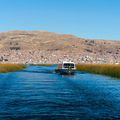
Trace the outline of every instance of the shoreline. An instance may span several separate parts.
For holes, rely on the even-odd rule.
[[[116,78],[120,78],[120,64],[76,64],[76,67],[78,71],[82,71],[95,74],[104,75]],[[3,63],[1,64],[0,62],[0,73],[4,73],[11,72],[19,71],[24,69],[28,66],[26,65],[41,66],[48,66],[48,67],[53,65],[55,64],[18,64],[8,63],[10,64]]]
[[[14,72],[22,70],[26,68],[26,65],[22,64],[11,64],[13,63],[9,64],[11,63],[7,64],[2,63],[2,65],[0,62],[0,73],[3,73]]]
[[[120,78],[120,64],[78,64],[77,66],[77,70],[86,72],[96,74],[108,76],[116,78]]]

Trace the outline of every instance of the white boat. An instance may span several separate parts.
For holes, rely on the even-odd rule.
[[[70,75],[74,74],[76,70],[76,66],[74,62],[68,62],[64,61],[62,64],[58,64],[58,68],[54,71],[57,71],[55,72],[61,74]]]

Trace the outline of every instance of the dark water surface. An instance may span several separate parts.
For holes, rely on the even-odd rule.
[[[22,71],[18,72],[10,73],[0,74],[0,120],[83,120],[106,119],[110,120],[115,119],[120,119],[120,80],[118,79],[97,75],[80,72],[78,72],[73,76],[62,76],[54,73],[55,66],[50,67],[40,66],[31,66],[26,69]]]

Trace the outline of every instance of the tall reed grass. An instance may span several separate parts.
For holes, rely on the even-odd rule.
[[[0,64],[0,73],[12,72],[21,70],[25,68],[26,66],[22,64]]]
[[[52,66],[54,64],[32,64],[30,65],[39,66]]]
[[[118,64],[78,64],[77,66],[76,64],[77,70],[84,71],[92,73],[105,75],[113,77],[120,78],[120,64],[116,65]]]

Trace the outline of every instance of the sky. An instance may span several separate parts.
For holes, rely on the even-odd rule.
[[[0,32],[10,31],[15,30],[38,30],[54,32],[64,34],[70,34],[75,35],[79,37],[85,38],[96,39],[117,40],[120,40],[120,0],[0,0]]]

